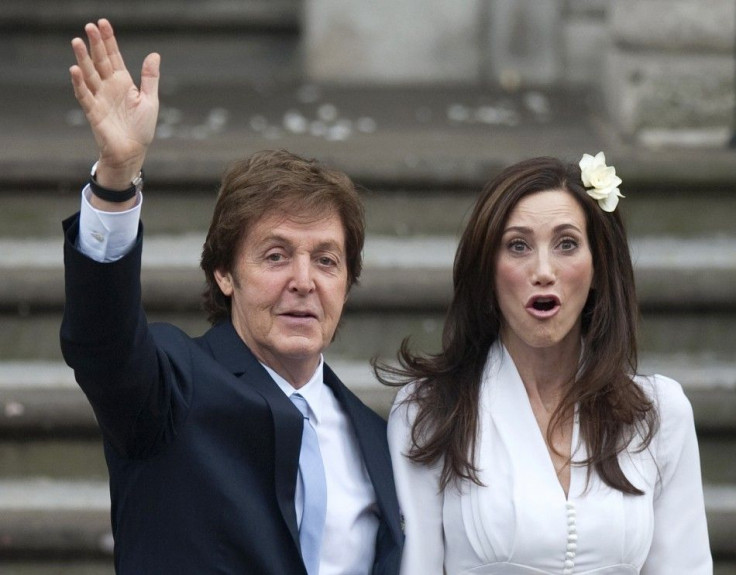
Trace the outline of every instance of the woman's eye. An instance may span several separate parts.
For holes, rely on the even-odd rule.
[[[569,238],[565,238],[567,239],[563,239],[560,243],[560,248],[564,251],[568,251],[573,250],[578,247],[578,243],[576,240]]]
[[[509,250],[516,253],[521,253],[526,250],[527,246],[526,243],[520,240],[516,240],[509,243]]]

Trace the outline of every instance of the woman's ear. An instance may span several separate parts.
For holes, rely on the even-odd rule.
[[[214,276],[217,283],[221,291],[226,297],[230,297],[234,290],[234,284],[232,276],[230,272],[227,272],[222,269],[216,269],[214,272]]]

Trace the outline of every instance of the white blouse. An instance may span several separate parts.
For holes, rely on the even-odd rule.
[[[406,537],[401,575],[462,574],[485,575],[565,574],[628,575],[713,574],[703,499],[698,449],[691,406],[678,383],[663,376],[636,379],[657,404],[661,427],[647,450],[637,453],[635,444],[618,458],[626,477],[646,494],[641,496],[627,495],[609,487],[593,472],[586,487],[587,467],[572,466],[568,497],[560,484],[515,364],[502,345],[493,345],[485,368],[480,400],[479,437],[476,460],[483,487],[467,481],[439,492],[440,465],[429,467],[413,463],[402,454],[408,452],[415,405],[401,401],[413,390],[411,385],[400,390],[390,416],[388,434],[399,500],[404,519]],[[579,426],[576,419],[573,431],[574,461],[586,458],[586,449],[578,443]]]

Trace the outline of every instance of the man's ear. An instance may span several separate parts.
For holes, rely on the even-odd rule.
[[[232,276],[230,272],[227,272],[222,269],[216,269],[214,272],[214,276],[217,283],[222,293],[227,297],[231,297],[234,290],[234,284]]]

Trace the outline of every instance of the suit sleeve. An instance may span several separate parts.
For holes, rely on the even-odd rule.
[[[651,547],[641,575],[668,575],[674,573],[686,573],[690,575],[712,575],[713,567],[709,544],[701,475],[699,453],[692,408],[679,383],[666,377],[655,376],[655,393],[658,399],[660,426],[657,438],[657,461],[660,472],[660,479],[654,498],[654,533]]]
[[[442,575],[444,559],[443,510],[443,494],[439,490],[440,467],[436,466],[429,467],[412,462],[406,455],[411,448],[411,432],[415,411],[414,404],[405,400],[411,392],[411,387],[404,387],[398,394],[388,420],[388,437],[397,492],[404,525],[405,539],[401,565],[401,575]]]
[[[188,379],[187,347],[183,344],[177,347],[177,336],[171,335],[173,353],[163,353],[156,345],[141,304],[141,276],[142,226],[135,244],[129,253],[113,263],[100,263],[84,255],[75,247],[78,231],[78,215],[64,221],[65,238],[64,251],[66,299],[60,334],[62,353],[67,364],[74,370],[77,381],[91,403],[104,437],[123,456],[144,457],[159,445],[168,441],[177,421],[181,418],[181,407],[186,404],[186,385],[181,384]]]

